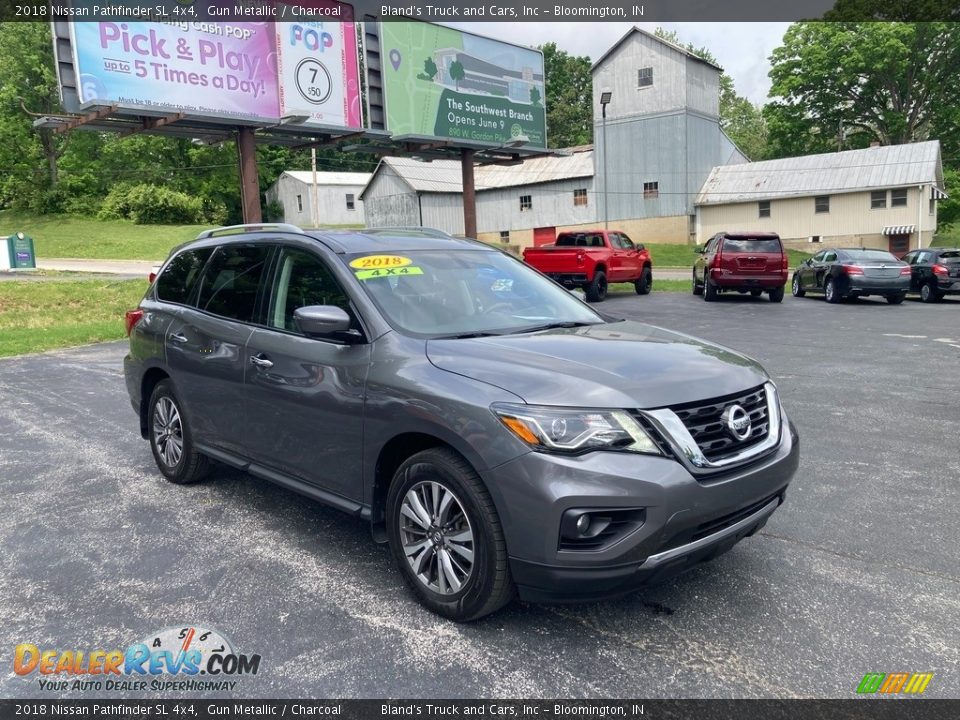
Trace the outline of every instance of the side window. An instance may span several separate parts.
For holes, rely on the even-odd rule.
[[[826,253],[822,261],[828,263],[837,261],[837,253],[832,251]]]
[[[826,254],[826,251],[821,251],[814,256],[813,259],[814,262],[823,262]]]
[[[932,259],[932,253],[928,252],[923,252],[916,255],[915,264],[924,264],[930,262]]]
[[[298,332],[293,313],[299,308],[314,305],[331,305],[339,307],[352,315],[348,298],[327,267],[319,258],[308,252],[295,249],[283,249],[275,278],[267,322],[267,326],[294,332]]]
[[[173,259],[157,280],[157,296],[161,301],[183,304],[188,303],[203,267],[213,251],[213,247],[195,250],[189,250],[182,252]]]
[[[915,252],[911,252],[906,255],[902,258],[902,261],[912,265],[916,264],[918,260],[919,254]]]
[[[627,250],[633,250],[637,249],[633,242],[623,233],[619,233],[618,235],[620,239],[621,247]]]
[[[254,319],[257,298],[270,250],[270,246],[258,245],[227,245],[219,247],[210,262],[201,284],[198,309],[240,321],[249,322]]]

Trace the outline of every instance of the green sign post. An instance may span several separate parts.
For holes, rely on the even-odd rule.
[[[0,269],[20,270],[25,269],[36,269],[36,259],[34,249],[33,239],[21,232],[5,237],[0,237]]]

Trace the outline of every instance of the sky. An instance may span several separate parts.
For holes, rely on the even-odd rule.
[[[770,85],[768,58],[774,49],[780,45],[784,34],[790,23],[776,22],[758,23],[660,23],[665,29],[676,31],[684,43],[691,42],[697,47],[706,47],[716,56],[721,66],[733,79],[737,92],[758,104],[765,104]],[[464,22],[446,24],[521,45],[538,45],[553,41],[562,50],[572,55],[585,55],[595,61],[630,29],[635,23],[605,23],[600,22],[578,23],[508,23]],[[636,23],[639,27],[650,32],[655,32],[658,23]]]

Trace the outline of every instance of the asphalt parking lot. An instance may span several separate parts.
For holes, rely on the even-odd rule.
[[[36,680],[12,672],[12,648],[24,641],[51,648],[124,648],[162,627],[197,625],[220,629],[240,651],[263,656],[259,674],[242,679],[234,695],[249,697],[851,697],[865,672],[934,672],[926,697],[960,697],[960,405],[955,396],[960,372],[960,299],[927,306],[911,299],[899,307],[873,298],[831,307],[819,299],[787,299],[780,305],[742,295],[707,304],[692,295],[655,292],[649,296],[613,295],[601,309],[720,342],[761,360],[775,380],[802,438],[802,461],[784,504],[762,531],[712,563],[625,600],[591,605],[550,607],[518,604],[478,623],[460,627],[429,614],[408,595],[385,547],[374,545],[363,522],[226,468],[198,486],[174,487],[159,476],[129,404],[121,375],[122,342],[0,361],[0,697],[43,697]],[[107,694],[67,692],[46,697],[94,697]]]

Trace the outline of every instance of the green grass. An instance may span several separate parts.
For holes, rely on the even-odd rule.
[[[692,267],[695,260],[698,256],[693,250],[693,246],[680,244],[652,243],[645,243],[646,248],[650,251],[651,257],[655,268],[659,267],[663,268],[674,267],[679,268]],[[810,257],[811,253],[788,249],[788,256],[791,267],[795,267]]]
[[[934,247],[960,247],[960,226],[956,226],[944,231],[936,234],[932,243],[930,244]]]
[[[126,220],[103,221],[92,218],[66,215],[50,215],[40,216],[4,209],[0,214],[0,234],[7,235],[22,231],[33,238],[38,258],[75,258],[144,260],[161,261],[167,257],[170,249],[181,243],[192,239],[209,226],[199,225],[136,225]]]
[[[107,280],[80,280],[65,279],[38,282],[13,280],[0,282],[0,357],[110,340],[121,339],[124,335],[124,312],[137,306],[147,287],[146,280],[111,281]]]

